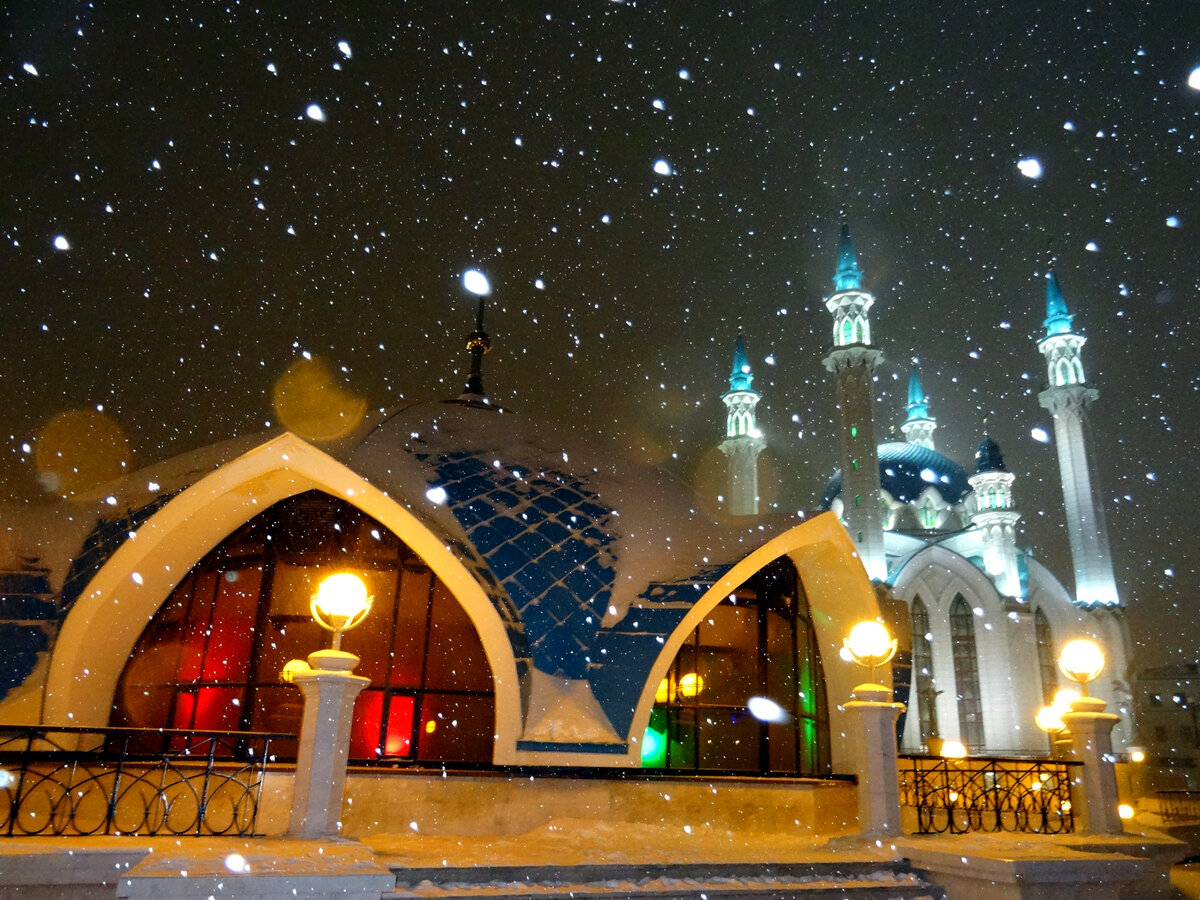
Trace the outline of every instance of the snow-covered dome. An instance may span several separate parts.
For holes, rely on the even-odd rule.
[[[927,489],[933,487],[947,504],[954,505],[960,502],[970,490],[967,473],[961,466],[939,452],[913,443],[903,442],[888,442],[878,446],[881,487],[895,500],[904,503],[915,503]],[[821,496],[821,507],[828,510],[841,492],[842,480],[841,471],[837,470]]]

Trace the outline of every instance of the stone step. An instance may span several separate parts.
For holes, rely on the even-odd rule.
[[[944,892],[900,862],[863,862],[792,864],[694,864],[539,866],[500,866],[461,868],[393,868],[397,881],[395,891],[381,895],[384,900],[538,900],[566,896],[574,900],[610,900],[615,897],[637,900],[665,900],[682,897],[691,900],[762,900],[793,897],[808,900],[944,900]]]

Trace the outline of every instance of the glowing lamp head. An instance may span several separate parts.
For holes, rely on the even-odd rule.
[[[1061,717],[1063,710],[1055,706],[1051,705],[1040,708],[1035,717],[1037,727],[1048,734],[1056,734],[1064,730],[1066,726]]]
[[[879,622],[867,620],[858,623],[852,628],[848,637],[844,639],[843,648],[853,662],[865,668],[873,668],[889,663],[897,651],[898,641],[891,637],[886,628]]]
[[[349,573],[338,573],[329,576],[322,581],[312,599],[310,609],[314,619],[323,628],[334,633],[334,649],[340,649],[341,634],[359,625],[369,612],[373,598],[368,595],[365,583],[356,575]]]
[[[1073,703],[1081,698],[1080,692],[1072,688],[1062,688],[1055,693],[1051,704],[1060,714],[1064,712],[1069,712]]]
[[[948,740],[942,744],[941,755],[944,758],[965,758],[967,755],[966,747],[960,741]]]
[[[469,269],[464,272],[462,276],[463,285],[468,292],[477,296],[485,296],[491,293],[490,282],[484,273],[476,269]]]
[[[290,659],[284,666],[280,674],[280,678],[283,683],[292,684],[297,675],[303,674],[311,671],[311,666],[305,660],[297,659]]]
[[[680,695],[686,698],[694,698],[700,694],[704,688],[704,681],[703,677],[696,673],[685,673],[680,679],[678,688]]]
[[[1096,642],[1089,639],[1075,639],[1064,645],[1058,660],[1059,667],[1065,676],[1081,686],[1081,693],[1086,694],[1086,686],[1100,675],[1105,665],[1105,657]]]
[[[1136,814],[1136,810],[1132,805],[1125,803],[1121,803],[1118,807],[1118,813],[1121,820],[1130,820],[1134,818]]]
[[[1130,761],[1134,763],[1141,763],[1145,761],[1146,757],[1145,752],[1141,750],[1132,750],[1130,753]]]

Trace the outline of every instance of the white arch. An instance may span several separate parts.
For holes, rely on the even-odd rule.
[[[704,593],[668,638],[650,671],[637,704],[630,729],[630,752],[623,764],[639,764],[641,749],[641,738],[647,728],[657,688],[666,676],[683,643],[709,612],[756,572],[784,555],[792,561],[805,587],[821,657],[828,702],[830,732],[834,735],[849,731],[850,724],[842,721],[846,714],[842,708],[854,686],[862,680],[861,669],[841,661],[838,653],[851,626],[862,619],[874,619],[881,614],[874,590],[846,530],[833,513],[822,513],[774,538],[741,560]],[[844,740],[830,742],[834,771],[850,771],[854,759]]]
[[[458,600],[477,630],[494,675],[497,759],[513,754],[522,718],[516,662],[503,620],[478,581],[438,536],[391,498],[338,461],[289,432],[247,452],[191,485],[157,511],[119,548],[90,581],[63,622],[53,653],[46,686],[43,723],[55,725],[106,726],[118,680],[141,632],[187,572],[225,537],[273,504],[314,488],[349,502],[389,528],[420,557]]]

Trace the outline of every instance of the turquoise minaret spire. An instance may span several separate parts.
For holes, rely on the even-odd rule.
[[[727,408],[727,430],[725,439],[719,445],[728,462],[728,511],[734,515],[756,515],[758,511],[758,486],[757,457],[765,447],[765,440],[757,427],[755,410],[761,396],[752,388],[753,377],[745,348],[744,338],[739,331],[733,359],[729,390],[721,397]]]
[[[746,353],[743,335],[739,332],[734,352],[732,369],[730,377],[730,392],[743,391],[750,391],[753,380],[753,376]]]
[[[1039,394],[1039,403],[1053,414],[1065,510],[1075,575],[1076,603],[1087,606],[1116,606],[1119,602],[1103,506],[1096,481],[1089,442],[1090,427],[1088,408],[1100,394],[1086,384],[1081,352],[1086,339],[1072,330],[1072,321],[1055,275],[1053,271],[1047,274],[1045,336],[1037,344],[1047,363],[1047,388]]]
[[[1055,335],[1071,333],[1073,316],[1069,313],[1055,274],[1052,268],[1047,274],[1046,295],[1046,305],[1047,313],[1043,324],[1046,330],[1046,337],[1051,337]]]
[[[833,317],[833,347],[822,362],[835,380],[837,408],[840,416],[840,456],[842,483],[843,520],[868,575],[874,581],[884,581],[887,576],[887,562],[884,548],[878,452],[873,430],[873,374],[883,355],[871,342],[869,311],[876,299],[862,288],[862,278],[847,225],[843,223],[838,246],[837,270],[833,280],[834,292],[825,299],[825,305]]]
[[[833,279],[834,286],[836,291],[851,290],[857,290],[861,288],[863,274],[858,266],[856,254],[847,223],[842,224],[838,248],[837,270]]]
[[[915,366],[910,373],[908,392],[907,419],[901,426],[906,441],[931,449],[935,449],[932,435],[937,426],[936,420],[930,416],[928,400],[923,391],[918,370]]]

